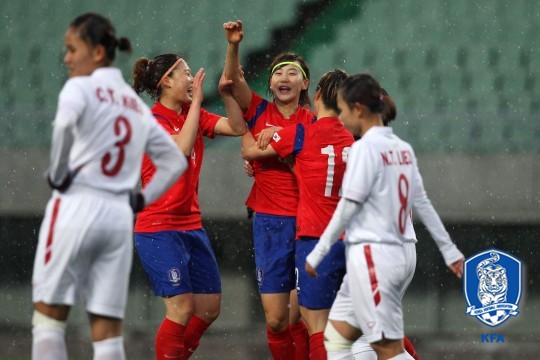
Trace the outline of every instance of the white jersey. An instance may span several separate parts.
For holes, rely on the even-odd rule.
[[[117,194],[126,193],[134,189],[139,179],[143,155],[146,150],[158,168],[152,183],[142,191],[147,204],[156,199],[177,177],[171,178],[172,173],[178,173],[186,168],[186,161],[170,137],[157,123],[153,117],[150,110],[124,80],[119,68],[97,68],[90,76],[75,77],[68,80],[60,93],[57,113],[55,119],[51,155],[50,177],[53,183],[61,183],[69,172],[78,171],[71,185],[94,188]]]

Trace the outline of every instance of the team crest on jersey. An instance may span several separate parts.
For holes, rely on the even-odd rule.
[[[464,291],[467,304],[466,314],[473,316],[486,325],[491,327],[495,327],[505,322],[512,316],[517,316],[522,292],[522,262],[513,256],[496,249],[490,249],[472,256],[464,262]]]
[[[172,268],[168,270],[168,273],[169,281],[175,286],[179,285],[179,283],[181,279],[181,273],[179,269],[175,268]]]
[[[279,142],[281,139],[281,138],[277,132],[275,134],[274,132],[273,139],[275,142]]]
[[[256,272],[256,278],[259,287],[263,285],[262,284],[264,276],[263,269],[261,267],[257,267]]]

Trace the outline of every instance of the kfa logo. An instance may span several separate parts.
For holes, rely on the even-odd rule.
[[[522,262],[513,256],[496,249],[489,249],[466,260],[464,265],[464,291],[467,304],[466,314],[473,316],[486,325],[493,327],[497,326],[508,320],[510,316],[517,316],[522,290]]]

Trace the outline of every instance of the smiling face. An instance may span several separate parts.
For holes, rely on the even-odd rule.
[[[193,78],[189,67],[186,62],[182,60],[176,67],[173,71],[171,75],[166,79],[164,83],[168,93],[177,101],[183,104],[187,104],[191,103],[192,99],[192,90]]]
[[[101,62],[103,61],[104,49],[100,49],[92,46],[87,42],[81,39],[77,30],[69,27],[65,35],[65,51],[64,62],[67,68],[69,77],[82,76],[89,76],[97,68],[101,66]]]
[[[306,90],[310,81],[304,78],[302,72],[299,67],[291,64],[288,64],[275,70],[270,80],[270,88],[274,96],[276,102],[283,104],[298,103],[300,98],[300,94],[302,90]]]

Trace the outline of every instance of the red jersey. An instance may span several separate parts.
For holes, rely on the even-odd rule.
[[[136,220],[135,232],[154,232],[168,230],[193,230],[202,228],[201,215],[198,197],[198,191],[199,177],[202,164],[204,147],[203,136],[214,138],[214,128],[221,116],[200,109],[200,116],[199,131],[191,155],[188,159],[188,169],[159,199],[139,213]],[[179,133],[185,122],[189,107],[184,109],[180,115],[175,111],[164,106],[158,102],[151,108],[155,118],[169,134],[174,135]],[[155,168],[149,157],[145,155],[143,162],[141,173],[142,186],[145,187],[155,172]]]
[[[274,157],[253,161],[255,183],[254,184],[255,189],[248,199],[247,205],[257,212],[274,215],[289,216],[296,216],[298,203],[298,189],[296,178],[283,158]],[[285,119],[274,103],[266,100],[252,92],[252,97],[250,105],[244,116],[251,131],[254,136],[266,128],[274,126],[286,127],[298,124],[311,124],[315,119],[314,114],[310,111],[300,107],[289,119]]]
[[[270,145],[282,158],[291,155],[295,156],[295,164],[294,169],[298,183],[300,196],[298,205],[297,224],[297,237],[306,236],[319,238],[330,221],[340,199],[341,186],[346,166],[348,152],[354,142],[354,138],[338,119],[329,117],[320,119],[313,124],[292,126],[283,129],[274,135]]]

